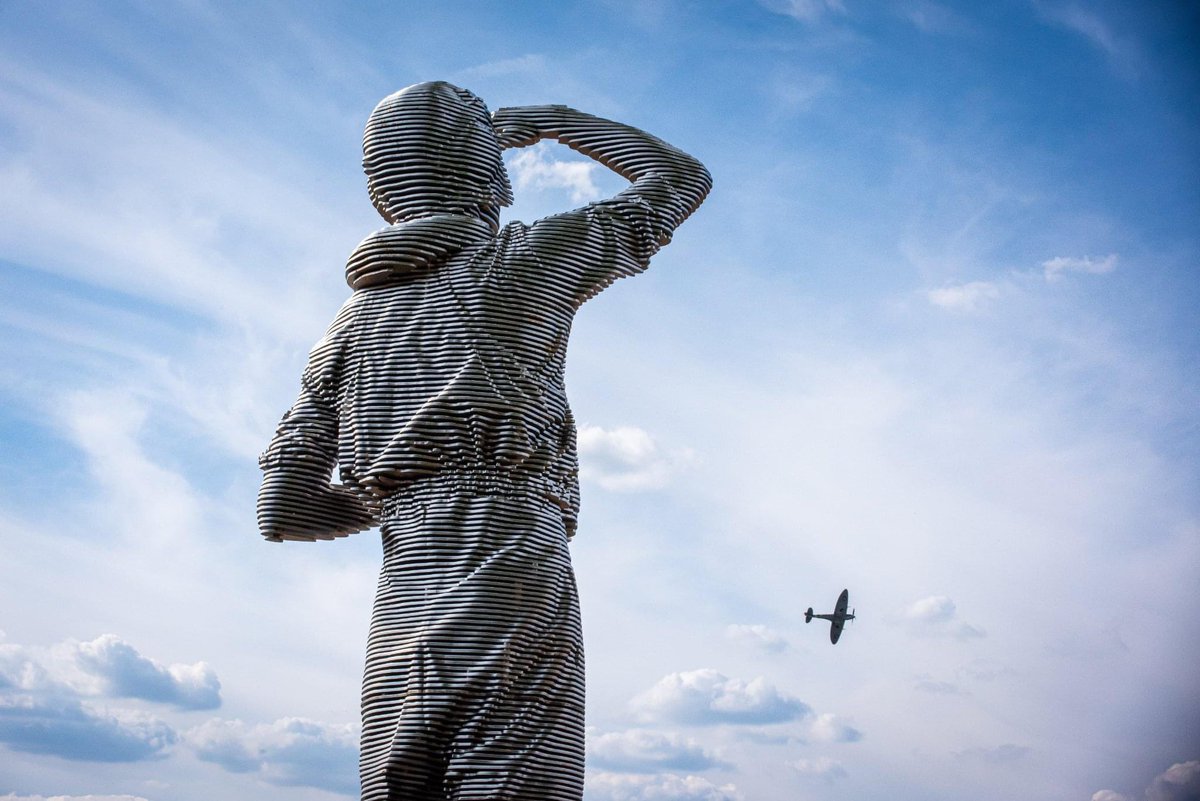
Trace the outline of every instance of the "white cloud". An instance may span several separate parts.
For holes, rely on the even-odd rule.
[[[516,75],[523,76],[538,75],[546,70],[546,62],[544,56],[537,54],[527,54],[521,56],[489,62],[471,67],[456,73],[455,78],[470,81],[476,79],[490,79],[499,77]]]
[[[810,727],[810,736],[815,740],[823,742],[856,742],[862,739],[862,733],[850,725],[840,717],[831,713],[822,713],[815,718]]]
[[[664,453],[650,434],[641,428],[630,426],[621,426],[610,429],[584,424],[578,428],[578,446],[581,479],[592,481],[607,490],[617,492],[634,492],[661,488],[667,484],[674,470],[690,458],[690,451]]]
[[[1144,801],[1195,801],[1200,798],[1200,760],[1193,760],[1185,762],[1176,763],[1154,778],[1144,792]],[[1093,794],[1091,801],[1136,801],[1133,797],[1108,789],[1102,789]]]
[[[786,638],[770,627],[760,624],[732,624],[726,627],[725,634],[729,639],[748,644],[767,653],[777,654],[787,650],[789,644]]]
[[[1047,281],[1055,281],[1068,272],[1076,272],[1088,274],[1104,274],[1113,272],[1116,268],[1118,261],[1118,254],[1112,253],[1102,258],[1089,256],[1077,257],[1056,257],[1042,262],[1045,277]]]
[[[0,692],[0,741],[15,751],[52,755],[71,760],[103,762],[133,762],[161,757],[176,742],[177,736],[172,728],[164,722],[151,716],[119,710],[98,709],[70,697],[30,693]]]
[[[733,784],[718,785],[706,779],[690,775],[683,777],[672,774],[649,776],[616,775],[609,773],[596,773],[588,777],[585,790],[585,801],[741,801],[742,796]]]
[[[0,644],[0,741],[15,751],[53,755],[72,760],[107,762],[132,762],[162,757],[178,739],[173,727],[153,715],[86,701],[88,697],[141,699],[188,709],[208,709],[220,705],[220,684],[215,673],[204,663],[164,666],[140,654],[133,646],[113,635],[103,635],[90,642],[66,641],[50,648],[34,648],[11,643]]]
[[[844,778],[847,774],[841,763],[828,757],[817,757],[815,758],[804,758],[788,762],[789,767],[804,776],[832,781],[839,778]]]
[[[89,642],[65,641],[47,649],[30,647],[7,643],[0,645],[0,691],[9,688],[23,692],[69,697],[99,696],[109,698],[132,698],[173,705],[182,709],[211,709],[220,706],[220,681],[212,668],[203,662],[165,666],[139,653],[135,647],[115,635],[105,634]]]
[[[774,109],[780,113],[790,115],[810,110],[817,100],[829,94],[836,86],[834,79],[828,75],[789,71],[775,76],[767,85]]]
[[[969,313],[977,311],[989,302],[1000,297],[1001,292],[998,286],[990,282],[976,281],[958,285],[954,285],[926,291],[926,296],[931,304],[955,313]]]
[[[1129,39],[1120,35],[1100,16],[1075,2],[1048,4],[1043,2],[1036,5],[1047,20],[1083,37],[1086,41],[1105,55],[1117,72],[1127,78],[1136,77],[1142,59],[1137,46]]]
[[[1174,764],[1152,781],[1145,794],[1147,801],[1194,801],[1200,797],[1200,761],[1193,760]]]
[[[148,412],[143,401],[122,390],[106,391],[75,391],[59,401],[60,414],[71,441],[86,454],[90,471],[106,496],[101,512],[126,536],[150,542],[169,543],[178,555],[181,548],[189,547],[201,521],[201,502],[184,476],[157,463],[147,455],[140,440]]]
[[[351,795],[358,792],[358,739],[352,726],[329,724],[298,718],[284,718],[269,724],[248,725],[239,720],[213,719],[186,732],[183,738],[200,759],[217,764],[231,772],[253,774],[258,778],[275,785],[312,787]]]
[[[602,194],[593,180],[593,173],[599,166],[597,162],[582,159],[560,160],[554,157],[551,143],[543,141],[516,151],[505,159],[516,191],[531,189],[540,190],[569,190],[571,202],[579,204],[598,199]]]
[[[663,770],[699,771],[721,766],[719,758],[692,738],[685,737],[677,733],[652,731],[641,729],[633,729],[620,732],[614,732],[588,737],[587,754],[588,765],[614,772],[653,773]]]
[[[711,668],[669,674],[634,699],[633,706],[644,719],[665,720],[686,724],[705,725],[724,723],[742,723],[757,724],[784,722],[806,717],[812,710],[799,700],[779,691],[761,676],[748,681],[728,677]]]
[[[25,63],[4,59],[5,84],[0,90],[6,126],[14,132],[0,158],[0,181],[8,190],[0,195],[0,243],[12,261],[235,323],[249,318],[282,334],[293,329],[296,316],[306,316],[322,305],[310,294],[311,280],[283,283],[281,275],[244,269],[245,260],[292,265],[291,275],[323,263],[338,264],[341,258],[331,246],[330,233],[346,223],[291,175],[277,149],[264,153],[258,141],[222,141],[124,93],[96,89],[79,80],[58,80]],[[298,219],[321,220],[321,225],[297,225]]]
[[[1111,790],[1100,790],[1093,794],[1090,801],[1134,801],[1129,797]]]
[[[962,17],[945,6],[926,0],[913,0],[898,6],[895,11],[924,33],[949,35],[965,33],[971,29],[970,24]]]
[[[845,13],[845,8],[841,0],[760,0],[761,5],[772,12],[785,15],[804,22],[815,22],[825,15],[830,12]]]
[[[166,667],[140,654],[133,646],[113,635],[106,634],[90,642],[77,645],[76,660],[82,669],[102,679],[106,694],[112,697],[136,698],[151,701],[172,704],[185,709],[211,709],[221,706],[220,683],[213,669],[204,662],[189,664],[174,664]]]
[[[922,692],[944,695],[961,695],[966,694],[964,690],[955,683],[942,680],[938,680],[926,675],[918,677],[914,683],[914,688]]]
[[[930,596],[913,602],[903,612],[903,620],[909,631],[920,636],[936,636],[951,637],[962,640],[987,636],[983,629],[959,619],[955,602],[946,596]]]

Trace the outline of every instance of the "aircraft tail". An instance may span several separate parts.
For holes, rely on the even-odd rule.
[[[805,622],[810,623],[813,617],[813,608],[809,607],[805,614]]]

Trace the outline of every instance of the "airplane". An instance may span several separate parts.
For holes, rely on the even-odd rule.
[[[809,623],[814,617],[831,621],[830,639],[832,644],[836,644],[840,638],[844,624],[848,620],[853,620],[855,617],[853,608],[848,615],[846,611],[848,603],[848,589],[843,589],[836,603],[835,610],[832,614],[814,614],[812,607],[808,608],[805,614],[805,622]]]

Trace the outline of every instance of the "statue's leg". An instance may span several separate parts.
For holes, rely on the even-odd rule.
[[[436,699],[427,692],[432,658],[421,634],[425,627],[419,584],[397,580],[421,554],[423,512],[419,504],[409,504],[383,524],[384,556],[369,635],[362,698],[362,732],[360,740],[360,773],[362,801],[441,801],[444,766],[444,736],[440,740],[428,724],[437,718]]]
[[[384,523],[384,565],[372,623],[364,683],[361,769],[364,801],[427,799],[546,799],[578,801],[583,791],[583,657],[578,602],[560,511],[535,496],[523,497],[425,492],[417,505]]]
[[[490,585],[492,629],[498,635],[490,647],[500,650],[500,659],[492,659],[480,687],[484,694],[478,703],[472,703],[453,741],[446,776],[447,798],[456,801],[580,801],[583,789],[584,747],[584,662],[578,596],[560,509],[539,499],[496,498],[488,511],[489,529],[500,548],[470,579],[477,585]]]

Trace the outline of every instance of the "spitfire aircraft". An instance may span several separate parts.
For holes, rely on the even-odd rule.
[[[831,621],[830,639],[833,644],[837,643],[841,635],[844,624],[848,620],[853,620],[855,617],[853,608],[850,613],[846,612],[848,602],[848,589],[843,589],[836,603],[835,610],[832,614],[814,614],[812,607],[808,608],[805,614],[805,622],[809,623],[814,617]]]

